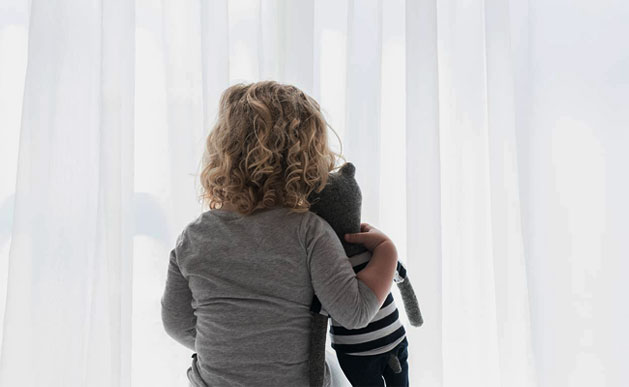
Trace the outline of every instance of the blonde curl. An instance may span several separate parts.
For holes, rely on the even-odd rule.
[[[316,101],[295,86],[282,84],[271,80],[247,84],[240,83],[231,86],[224,91],[220,99],[217,121],[207,138],[200,177],[202,187],[201,198],[211,209],[220,208],[225,202],[233,205],[239,213],[249,215],[256,210],[280,206],[287,207],[296,212],[306,212],[311,207],[307,197],[314,191],[319,192],[325,187],[330,172],[341,167],[336,165],[339,158],[345,160],[342,155],[329,149],[327,131],[328,125]],[[339,140],[337,133],[330,127]]]

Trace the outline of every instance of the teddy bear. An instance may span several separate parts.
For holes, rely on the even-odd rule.
[[[344,241],[344,234],[360,232],[362,194],[355,178],[355,167],[351,162],[347,162],[336,172],[330,173],[327,184],[321,192],[313,191],[308,198],[311,205],[310,210],[328,222],[335,231],[341,242],[348,258],[364,253],[368,250],[361,244],[352,244]],[[313,316],[311,324],[310,343],[310,386],[321,386],[323,382],[325,365],[325,348],[328,319],[334,317],[328,315],[315,295],[310,309]],[[394,281],[398,286],[409,322],[413,326],[418,327],[423,324],[423,320],[416,297],[404,265],[398,260]],[[394,373],[401,372],[400,362],[394,354],[390,354],[388,363]],[[355,272],[361,270],[367,263],[360,265],[353,265]],[[387,296],[392,298],[392,293]]]

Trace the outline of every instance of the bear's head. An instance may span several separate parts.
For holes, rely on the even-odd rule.
[[[330,173],[326,185],[322,191],[318,193],[314,191],[309,195],[308,199],[311,204],[310,210],[328,222],[332,227],[341,241],[346,253],[350,257],[367,250],[362,244],[352,244],[345,241],[344,234],[349,233],[360,233],[362,194],[355,178],[355,167],[352,163],[347,162],[336,172]]]

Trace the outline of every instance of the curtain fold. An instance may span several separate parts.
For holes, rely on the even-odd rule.
[[[500,385],[529,386],[536,384],[535,366],[532,346],[528,288],[524,247],[522,238],[521,209],[519,191],[519,172],[517,154],[515,95],[515,62],[512,46],[507,2],[491,0],[486,2],[484,12],[485,66],[487,109],[487,139],[490,188],[489,195],[491,206],[491,244],[497,325],[498,353],[500,361]]]
[[[230,44],[228,12],[228,5],[227,0],[218,0],[214,1],[200,1],[201,10],[199,14],[201,26],[201,47],[203,82],[203,101],[204,117],[202,130],[206,131],[211,127],[216,117],[220,95],[223,90],[229,86],[229,48]]]
[[[134,4],[124,1],[55,2],[33,1],[31,5],[27,67],[20,138],[13,227],[8,266],[7,294],[0,362],[0,385],[73,386],[129,386],[131,371],[131,310],[133,150]]]
[[[0,3],[0,14],[5,15],[0,21],[0,172],[0,327],[4,320],[5,312],[8,271],[8,252],[11,239],[15,194],[15,183],[17,170],[20,124],[27,58],[28,23],[29,17],[28,4],[19,0],[7,1]],[[3,333],[0,328],[0,343]]]
[[[347,54],[346,107],[343,139],[344,155],[356,165],[356,180],[361,183],[362,199],[362,221],[377,225],[379,218],[380,144],[381,128],[380,124],[382,44],[382,0],[373,0],[361,1],[349,0],[348,7],[347,34]]]
[[[521,202],[524,216],[522,224],[530,293],[532,334],[540,385],[619,386],[629,385],[629,372],[625,364],[629,353],[629,305],[626,301],[629,248],[627,241],[629,226],[628,184],[626,176],[629,159],[629,118],[627,107],[629,99],[629,40],[617,38],[626,32],[629,3],[611,0],[603,5],[582,1],[576,6],[560,1],[530,1],[527,16],[527,76],[519,81],[528,83],[521,96],[526,100],[525,121],[518,129]]]
[[[439,143],[440,149],[442,264],[442,336],[444,385],[459,385],[464,384],[496,386],[507,385],[532,386],[532,358],[525,272],[520,229],[517,171],[514,137],[513,82],[509,35],[503,32],[509,29],[505,2],[470,3],[455,1],[438,1],[437,6],[437,50],[439,97]]]
[[[417,294],[424,319],[424,325],[417,330],[411,329],[410,337],[416,339],[410,343],[422,343],[409,351],[409,360],[424,366],[411,373],[415,384],[431,386],[444,386],[442,331],[442,298],[441,205],[439,107],[439,63],[437,59],[437,0],[407,0],[405,9],[406,95],[406,121],[405,125],[406,143],[406,229],[408,272],[413,274],[412,282]]]

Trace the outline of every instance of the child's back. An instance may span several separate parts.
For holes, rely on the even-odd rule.
[[[256,385],[308,385],[309,328],[312,317],[309,310],[314,291],[336,320],[347,326],[364,326],[379,308],[377,296],[361,281],[357,280],[338,237],[326,222],[313,213],[294,213],[282,207],[259,211],[249,216],[226,210],[213,210],[205,212],[195,221],[189,224],[181,235],[171,256],[170,274],[163,300],[164,323],[181,343],[190,342],[197,353],[200,377],[210,385],[244,385],[256,380]],[[193,308],[196,320],[181,321],[175,311],[179,307]]]

